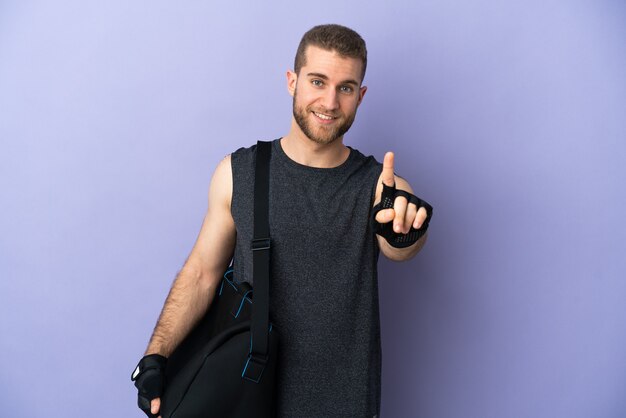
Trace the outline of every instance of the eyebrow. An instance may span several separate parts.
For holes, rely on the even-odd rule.
[[[307,74],[308,77],[317,77],[326,80],[328,80],[328,77],[325,75],[320,73],[316,73],[312,72]],[[359,85],[360,84],[356,81],[351,79],[349,79],[341,82],[340,84],[350,84],[354,85],[358,87]]]

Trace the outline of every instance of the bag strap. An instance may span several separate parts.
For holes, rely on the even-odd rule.
[[[257,383],[269,357],[269,308],[270,266],[270,248],[271,244],[269,226],[269,167],[272,142],[258,141],[256,151],[254,199],[254,230],[252,243],[253,259],[253,297],[251,333],[252,337],[250,353],[243,375]]]

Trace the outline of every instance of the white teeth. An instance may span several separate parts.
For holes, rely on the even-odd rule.
[[[325,120],[329,120],[334,119],[333,117],[322,114],[315,112],[313,112],[314,114],[320,118]]]

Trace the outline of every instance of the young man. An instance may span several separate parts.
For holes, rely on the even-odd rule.
[[[349,129],[367,90],[362,84],[367,64],[366,44],[356,32],[339,25],[315,26],[303,36],[296,55],[294,71],[287,71],[287,88],[294,101],[290,132],[273,142],[270,166],[270,224],[272,240],[272,287],[270,316],[281,337],[280,360],[277,371],[277,410],[280,417],[374,417],[379,414],[381,358],[376,264],[380,250],[388,258],[399,261],[413,257],[423,247],[432,208],[412,194],[411,186],[393,172],[394,153],[386,153],[383,164],[343,144],[343,136]],[[210,185],[208,211],[193,250],[172,286],[145,354],[166,359],[208,309],[228,263],[234,258],[234,276],[240,281],[252,281],[252,255],[250,249],[253,226],[252,218],[255,146],[240,149],[219,162]],[[161,399],[143,399],[157,415]]]

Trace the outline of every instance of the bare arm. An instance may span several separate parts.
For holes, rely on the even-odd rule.
[[[400,229],[395,232],[408,233],[412,226],[421,225],[426,218],[426,211],[422,208],[418,211],[414,205],[400,205],[396,204],[393,209],[385,209],[379,212],[376,217],[377,221],[382,223],[389,222],[394,222],[394,230],[398,222]],[[426,232],[420,239],[410,246],[405,248],[398,248],[391,246],[381,235],[376,235],[379,247],[384,256],[394,261],[403,261],[408,260],[415,256],[423,247],[427,239],[428,233]],[[404,179],[393,174],[393,156],[388,153],[385,157],[383,171],[379,177],[376,190],[376,197],[374,205],[378,204],[381,199],[383,187],[383,181],[390,186],[395,184],[397,189],[403,190],[413,194],[413,190],[409,183]]]
[[[174,282],[165,303],[147,348],[146,354],[158,354],[168,357],[205,313],[215,295],[215,291],[232,256],[235,244],[236,231],[230,208],[232,193],[232,173],[230,156],[226,156],[218,165],[210,183],[208,209],[195,244],[189,256]]]

